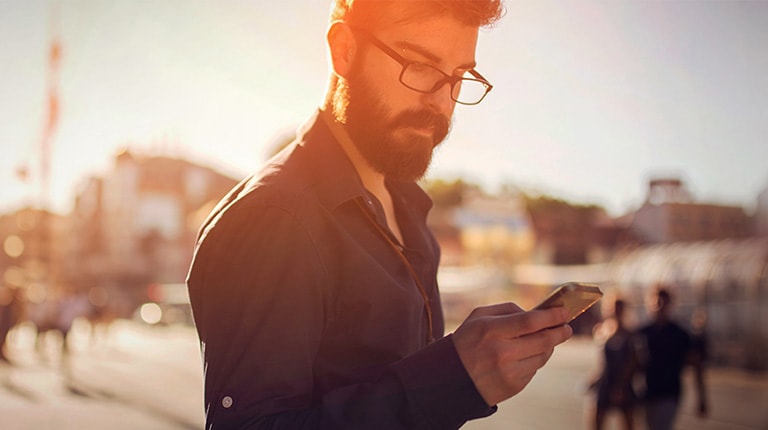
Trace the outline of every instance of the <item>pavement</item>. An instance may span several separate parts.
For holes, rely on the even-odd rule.
[[[65,357],[60,351],[61,339],[48,335],[41,352],[35,351],[33,331],[24,326],[15,332],[8,353],[13,365],[0,365],[0,430],[84,430],[97,429],[190,430],[203,428],[202,369],[196,335],[191,327],[149,327],[126,321],[118,321],[101,337],[91,336],[87,327],[75,326],[71,335],[70,353]]]
[[[50,335],[40,352],[35,350],[33,332],[28,326],[14,331],[7,350],[14,365],[0,363],[0,430],[86,430],[97,429],[190,430],[203,428],[202,373],[197,338],[193,328],[185,326],[151,327],[128,321],[117,321],[108,332],[95,337],[84,323],[74,326],[69,355],[61,354],[60,339]],[[499,405],[499,411],[489,418],[468,423],[463,428],[473,430],[490,430],[587,429],[590,400],[583,391],[593,369],[598,349],[590,339],[575,338],[558,347],[551,360],[521,394]],[[710,369],[708,377],[711,412],[707,419],[695,417],[691,399],[686,395],[676,430],[768,430],[768,373],[750,373],[736,369]],[[616,417],[609,417],[608,429],[618,429]],[[684,380],[690,393],[691,379]],[[644,429],[638,420],[637,429]]]
[[[462,429],[477,430],[507,430],[514,429],[535,430],[568,429],[591,429],[591,415],[593,399],[585,394],[585,389],[596,369],[595,364],[600,351],[590,338],[574,338],[557,348],[549,363],[540,370],[523,392],[499,405],[499,410],[491,419],[467,423]],[[691,373],[684,373],[684,394],[680,413],[675,426],[675,430],[768,430],[768,373],[752,373],[737,369],[708,369],[707,374],[707,385],[710,410],[708,417],[703,419],[696,416],[693,379]],[[622,429],[618,416],[614,413],[607,417],[606,430]],[[642,410],[637,410],[634,429],[642,430],[646,428],[642,420]]]

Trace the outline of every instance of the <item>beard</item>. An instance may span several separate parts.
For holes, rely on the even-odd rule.
[[[428,109],[410,110],[403,111],[394,115],[384,104],[378,94],[359,73],[350,74],[345,90],[347,98],[346,102],[346,128],[353,142],[367,162],[378,172],[388,178],[403,181],[416,181],[423,178],[431,162],[434,150],[447,136],[450,130],[450,120],[445,116]],[[432,134],[417,133],[415,129],[431,128]]]

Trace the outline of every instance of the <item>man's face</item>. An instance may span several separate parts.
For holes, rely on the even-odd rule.
[[[403,86],[399,81],[402,65],[362,38],[358,38],[358,51],[353,68],[347,78],[348,89],[347,130],[358,149],[372,167],[389,178],[408,181],[417,180],[423,176],[430,164],[434,148],[440,144],[448,134],[455,103],[450,96],[451,87],[447,84],[430,94],[420,93]],[[446,15],[397,24],[373,34],[408,60],[429,64],[450,75],[460,75],[474,66],[477,28],[465,25]]]

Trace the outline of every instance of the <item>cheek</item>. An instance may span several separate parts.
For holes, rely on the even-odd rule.
[[[407,107],[407,95],[403,91],[408,89],[403,87],[395,79],[394,83],[387,79],[375,79],[369,82],[369,93],[376,101],[379,105],[387,111],[392,113],[396,113]]]
[[[390,111],[395,112],[410,109],[416,109],[422,105],[422,94],[409,89],[400,83],[399,78],[402,68],[400,64],[388,58],[384,58],[385,62],[375,62],[371,61],[364,67],[360,68],[361,76],[365,83],[368,94],[374,95],[377,101]]]

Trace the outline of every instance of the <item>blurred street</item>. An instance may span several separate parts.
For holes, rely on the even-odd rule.
[[[14,365],[0,363],[0,426],[3,430],[76,429],[139,429],[148,430],[201,429],[203,420],[201,363],[195,331],[187,326],[151,327],[119,319],[107,332],[93,338],[86,324],[74,325],[68,359],[63,360],[59,349],[60,339],[49,338],[41,353],[35,352],[32,330],[24,326],[15,331],[8,352]],[[492,418],[467,424],[465,428],[470,430],[523,429],[573,429],[586,428],[588,402],[583,393],[593,366],[596,351],[591,339],[578,338],[570,341],[558,348],[549,365],[539,373],[523,393],[502,405]],[[694,416],[691,404],[686,400],[677,429],[726,430],[768,430],[768,373],[752,374],[738,370],[714,369],[709,372],[711,411],[709,419],[700,420]],[[609,419],[609,428],[617,428],[612,415]]]
[[[35,352],[32,331],[24,327],[17,331],[9,349],[14,366],[0,364],[0,414],[3,418],[0,427],[4,430],[73,429],[135,429],[152,430],[203,429],[202,384],[201,360],[194,328],[182,326],[154,327],[118,319],[107,332],[92,338],[86,325],[74,325],[69,358],[62,361],[58,347],[61,339],[49,338],[42,355]]]

